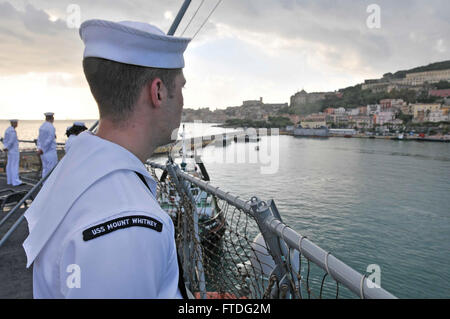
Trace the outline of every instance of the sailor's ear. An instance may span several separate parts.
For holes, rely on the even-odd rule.
[[[154,78],[150,84],[150,98],[152,102],[152,104],[156,107],[160,107],[162,103],[166,96],[166,89],[161,79],[159,78]]]

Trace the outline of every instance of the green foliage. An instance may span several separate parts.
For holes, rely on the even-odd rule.
[[[293,107],[287,106],[285,107],[283,107],[278,110],[277,114],[296,114],[296,113]]]
[[[412,119],[413,119],[413,115],[404,114],[402,111],[399,111],[398,115],[397,113],[397,119],[399,119],[403,121],[403,123],[408,124],[406,123],[411,123]]]
[[[396,99],[403,99],[405,102],[410,103],[416,103],[417,101],[417,93],[413,90],[404,89],[398,90],[395,89],[388,93],[389,97],[387,98]]]
[[[429,96],[427,91],[421,91],[418,96],[417,98],[417,102],[422,103],[431,103],[435,102],[441,98],[439,97],[433,96]]]
[[[373,92],[370,90],[362,90],[360,84],[355,86],[339,90],[343,94],[341,98],[333,94],[327,95],[325,99],[312,103],[291,106],[287,109],[283,108],[284,113],[303,115],[320,112],[330,107],[335,108],[343,107],[347,109],[350,108],[354,108],[371,104],[378,104],[381,99],[402,99],[409,103],[413,103],[417,102],[417,93],[413,90],[404,89],[398,90],[393,90],[390,92]]]
[[[288,126],[293,125],[293,124],[289,118],[278,116],[274,117],[270,117],[268,118],[270,125],[270,127],[279,128],[285,127]]]
[[[450,82],[442,80],[440,81],[434,85],[435,89],[450,89]]]

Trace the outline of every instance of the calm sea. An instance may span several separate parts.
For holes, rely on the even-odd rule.
[[[450,298],[450,143],[378,140],[351,138],[307,139],[288,136],[262,137],[259,151],[255,150],[256,143],[232,143],[225,148],[209,146],[203,150],[203,158],[211,178],[211,183],[245,199],[256,196],[263,200],[274,199],[284,222],[292,228],[358,271],[365,274],[368,265],[375,264],[381,268],[381,286],[400,298]],[[20,139],[36,139],[40,121],[20,121],[17,130]],[[220,133],[224,130],[209,124],[197,124],[187,123],[187,136],[195,136]],[[58,141],[65,142],[65,130],[73,121],[55,121]],[[0,121],[0,136],[9,125],[7,121]],[[262,174],[261,167],[272,168]],[[95,121],[85,121],[88,127]]]

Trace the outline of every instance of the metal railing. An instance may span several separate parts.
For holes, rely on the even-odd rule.
[[[147,167],[158,181],[158,198],[162,207],[161,197],[171,198],[170,203],[176,214],[169,214],[173,218],[176,230],[176,242],[184,273],[184,281],[197,298],[316,298],[329,297],[333,294],[338,297],[340,284],[358,297],[373,299],[388,299],[397,297],[376,285],[369,279],[292,229],[284,223],[273,200],[265,202],[253,197],[247,201],[182,171],[179,166],[170,162],[164,165],[148,161]],[[196,187],[213,199],[215,209],[214,214],[205,219],[203,210],[208,206],[199,200],[198,193],[193,194]],[[0,222],[2,224],[28,199],[31,194],[35,193],[50,174],[49,171],[29,192]],[[0,240],[0,248],[24,219],[23,213]],[[336,288],[328,288],[328,295],[325,283],[326,277],[331,278]],[[158,179],[156,169],[166,171],[167,179]],[[314,292],[313,285],[319,285],[321,290]],[[324,275],[318,275],[317,269],[324,271]],[[314,272],[313,264],[317,268],[313,279]]]
[[[176,208],[177,216],[174,217],[178,240],[178,248],[182,253],[185,281],[189,289],[204,298],[207,294],[213,292],[215,297],[228,298],[300,298],[313,297],[322,298],[326,277],[330,277],[335,284],[335,297],[339,297],[339,285],[341,284],[358,297],[372,299],[390,299],[396,297],[334,256],[284,224],[273,199],[266,202],[254,197],[246,201],[183,171],[175,164],[169,161],[165,166],[148,160],[147,165],[157,179],[156,169],[165,171],[168,177],[158,183],[158,196],[163,197],[165,193],[176,190],[179,198],[171,202]],[[192,187],[199,188],[217,201],[217,212],[223,215],[225,228],[221,237],[208,238],[208,230],[200,225],[199,218],[201,212],[198,204],[190,191]],[[312,274],[311,263],[325,273],[313,282],[310,278]],[[320,285],[320,291],[313,294],[312,283]]]
[[[43,184],[53,171],[56,166],[49,170],[46,175],[42,177],[40,181],[36,183],[20,201],[0,220],[0,227],[26,202],[26,200],[30,199],[38,193]],[[25,215],[26,209],[16,220],[6,233],[1,237],[0,242],[0,249],[8,239],[20,225],[25,219]]]

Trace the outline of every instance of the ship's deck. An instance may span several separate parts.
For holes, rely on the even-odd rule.
[[[21,224],[0,249],[0,298],[32,298],[32,267],[26,269],[26,256],[22,244],[28,235],[28,227],[25,220]],[[4,224],[0,226],[0,235],[2,238],[14,222],[22,215],[25,210],[24,205],[11,216],[8,219]],[[25,184],[20,186],[14,187],[6,184],[6,178],[4,174],[0,174],[0,191],[9,188],[15,190],[28,190],[32,186]],[[0,220],[9,212],[12,207],[9,207],[0,212]]]

